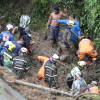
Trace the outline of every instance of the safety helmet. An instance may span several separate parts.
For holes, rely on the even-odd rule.
[[[60,60],[60,57],[56,54],[54,54],[51,56],[53,61]]]
[[[12,29],[13,29],[13,25],[9,24],[6,26],[6,28],[8,31]]]
[[[16,45],[12,43],[13,44],[9,45],[8,51],[9,49],[12,53],[16,48]]]
[[[70,26],[74,26],[75,22],[74,24],[74,21],[70,20],[66,23]]]
[[[97,85],[97,82],[96,81],[92,81],[91,84],[92,85]]]
[[[81,36],[80,39],[81,41],[81,39],[87,37],[85,36]]]
[[[30,34],[27,34],[31,39],[32,35]]]
[[[9,47],[10,44],[11,46],[12,42],[10,41],[6,41],[8,42],[5,42],[4,46],[7,47]]]
[[[28,50],[24,47],[23,46],[20,50],[20,52],[25,53],[27,54]]]
[[[85,67],[86,66],[86,62],[84,61],[79,61],[78,63],[79,67]]]

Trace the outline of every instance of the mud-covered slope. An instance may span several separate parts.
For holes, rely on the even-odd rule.
[[[31,83],[35,83],[37,74],[39,69],[41,66],[41,65],[38,60],[37,57],[40,56],[47,56],[45,55],[49,56],[53,53],[57,53],[58,55],[58,49],[59,49],[57,45],[52,48],[51,43],[50,45],[49,41],[45,40],[44,39],[45,34],[42,32],[32,32],[32,40],[36,41],[35,42],[35,43],[32,48],[33,50],[33,54],[28,54],[28,56],[31,68],[26,74],[24,79],[21,79],[21,81],[23,81]],[[53,95],[47,92],[40,90],[32,88],[30,88],[25,86],[19,85],[12,83],[10,83],[12,87],[16,88],[19,92],[29,100],[73,100],[75,99],[71,98],[65,96]],[[66,78],[69,72],[70,72],[67,68],[62,66],[63,65],[59,65],[58,68],[58,75],[59,87],[60,85],[59,90],[67,91],[69,90],[66,84]],[[15,79],[17,79],[16,76],[11,73],[10,73],[5,70],[0,70],[0,75],[7,81],[11,81]],[[73,62],[78,59],[77,58],[74,54],[73,52],[70,56],[70,58],[74,58],[70,60],[72,61],[69,60],[71,59],[67,59],[65,62],[65,63],[67,66],[71,63],[70,62],[74,63]],[[43,80],[39,83],[42,85],[44,85],[44,81]],[[16,34],[16,39],[17,41],[18,34]],[[82,100],[81,98],[80,100]]]

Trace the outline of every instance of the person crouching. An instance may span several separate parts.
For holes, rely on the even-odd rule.
[[[23,78],[24,76],[24,72],[27,72],[28,71],[30,67],[29,66],[29,62],[27,58],[26,57],[28,51],[27,50],[25,47],[22,47],[19,52],[19,56],[14,57],[13,60],[13,64],[12,69],[13,67],[13,71],[19,78]]]

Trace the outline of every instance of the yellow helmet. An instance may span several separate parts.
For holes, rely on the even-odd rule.
[[[78,64],[81,68],[82,67],[86,66],[86,62],[84,61],[79,61]]]
[[[75,22],[74,24],[74,21],[70,20],[66,23],[70,26],[74,26]]]
[[[12,51],[11,52],[15,50],[16,49],[16,45],[12,43],[11,46],[10,44],[8,50]]]

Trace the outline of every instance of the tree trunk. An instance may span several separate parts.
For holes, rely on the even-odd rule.
[[[17,80],[15,80],[14,83],[27,86],[39,89],[46,91],[47,91],[53,94],[57,94],[64,95],[72,97],[73,95],[67,92],[61,91],[54,89],[43,86],[30,83],[24,82]]]

